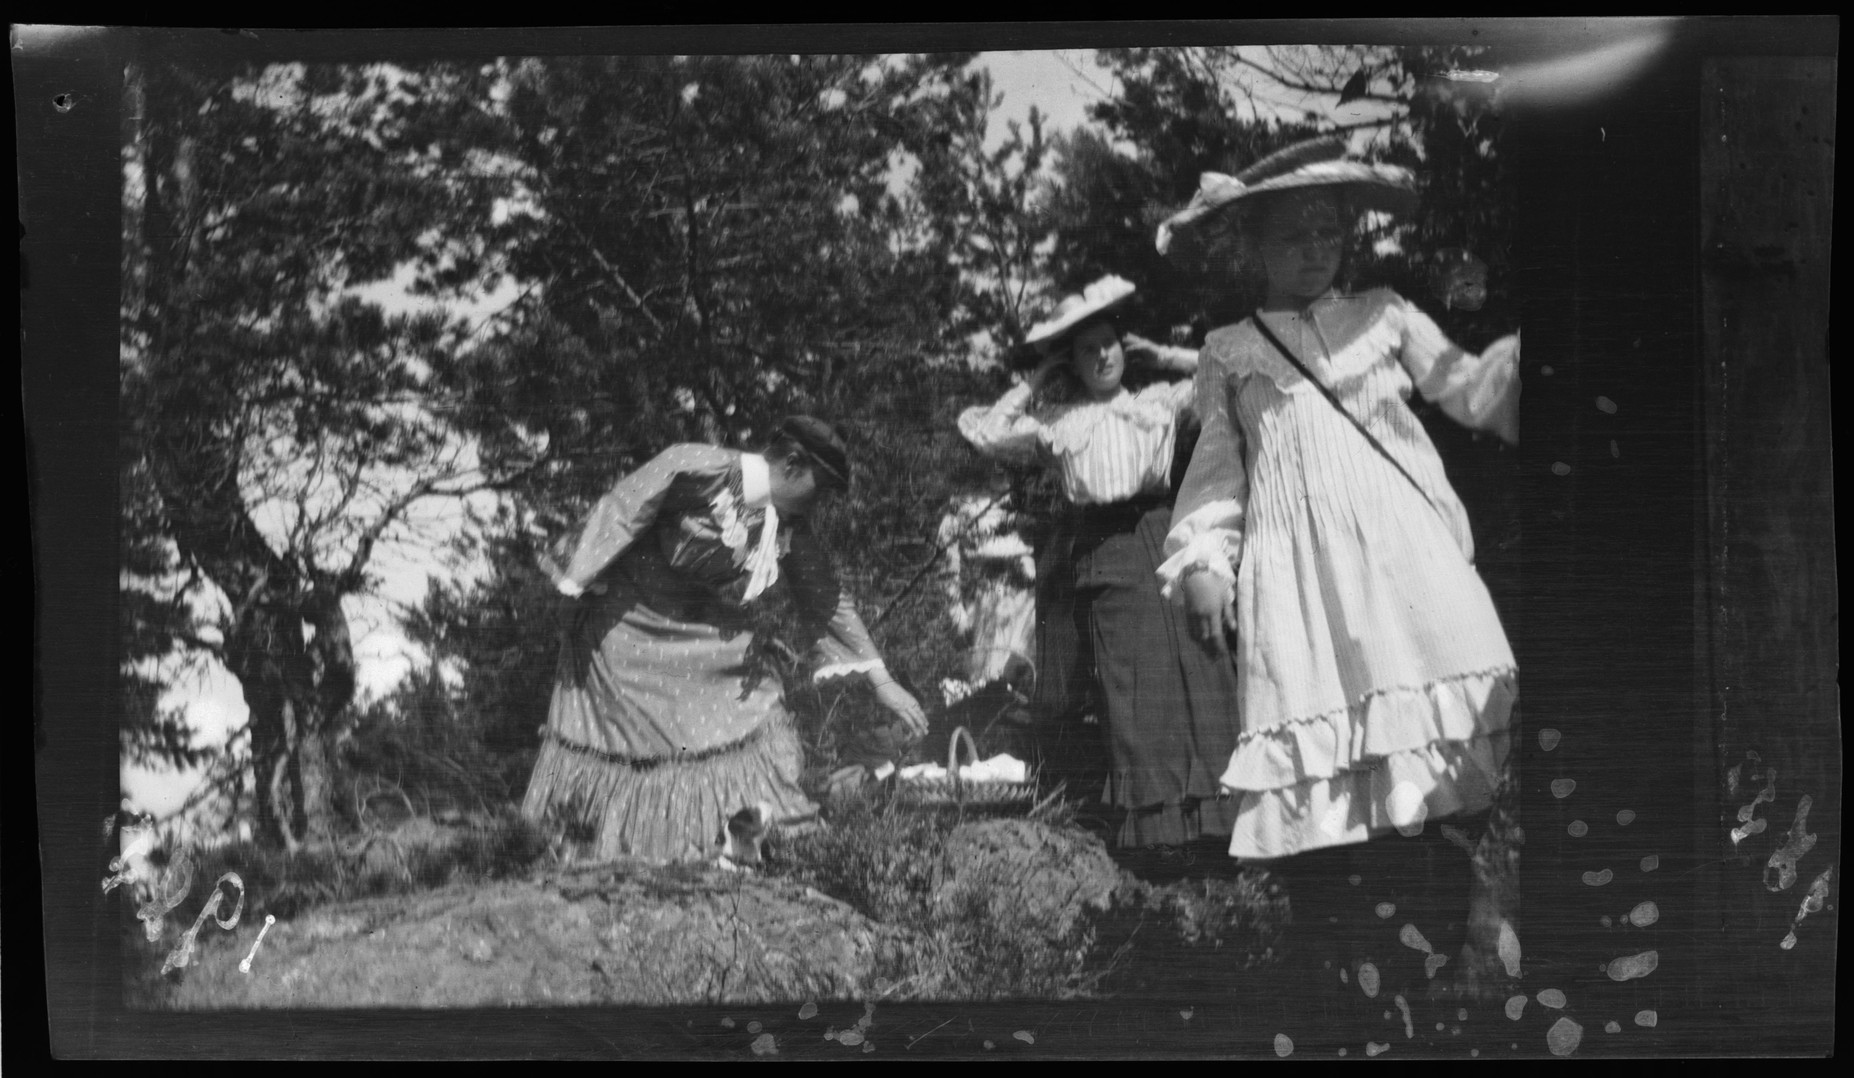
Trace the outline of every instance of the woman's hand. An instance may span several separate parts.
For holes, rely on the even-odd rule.
[[[878,702],[901,719],[915,737],[924,737],[928,731],[928,722],[924,710],[912,694],[891,679],[875,684],[874,691]]]
[[[1183,581],[1190,632],[1195,639],[1214,655],[1228,656],[1226,634],[1235,632],[1237,623],[1233,600],[1229,595],[1226,584],[1217,576],[1207,571],[1190,573]]]
[[[1121,334],[1122,349],[1130,363],[1137,362],[1143,365],[1163,368],[1165,352],[1157,343],[1130,332]]]

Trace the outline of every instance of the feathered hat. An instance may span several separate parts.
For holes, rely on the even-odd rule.
[[[1195,225],[1244,199],[1270,193],[1318,187],[1341,187],[1350,205],[1357,209],[1407,214],[1419,200],[1413,175],[1408,169],[1347,159],[1344,139],[1330,136],[1297,143],[1267,156],[1233,176],[1215,172],[1201,173],[1200,186],[1188,206],[1159,225],[1155,243],[1161,255],[1167,252],[1176,233]]]
[[[1114,275],[1108,275],[1086,286],[1083,291],[1065,296],[1048,318],[1032,327],[1025,336],[1024,346],[1013,353],[1009,360],[1013,367],[1034,366],[1036,362],[1059,347],[1068,335],[1086,321],[1118,306],[1134,294],[1135,286],[1129,281]]]

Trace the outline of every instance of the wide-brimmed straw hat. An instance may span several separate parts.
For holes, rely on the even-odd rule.
[[[1036,324],[1026,335],[1023,348],[1011,355],[1012,366],[1034,366],[1036,361],[1050,354],[1062,345],[1066,337],[1087,321],[1118,306],[1134,294],[1135,286],[1129,281],[1114,275],[1108,275],[1086,286],[1082,292],[1064,296],[1048,319]]]
[[[1372,210],[1396,214],[1412,211],[1418,200],[1414,176],[1408,169],[1346,158],[1345,141],[1337,137],[1325,137],[1297,143],[1267,156],[1233,176],[1215,172],[1201,173],[1199,188],[1186,208],[1164,221],[1158,228],[1155,243],[1160,254],[1167,253],[1174,235],[1197,225],[1243,200],[1270,193],[1327,187],[1342,189],[1349,204],[1356,210]]]
[[[779,428],[780,433],[790,438],[806,451],[829,482],[844,490],[850,487],[851,470],[846,445],[829,424],[815,417],[799,415],[786,418]]]

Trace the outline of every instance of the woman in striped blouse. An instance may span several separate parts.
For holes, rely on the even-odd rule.
[[[1153,583],[1171,516],[1171,476],[1178,430],[1192,413],[1192,383],[1159,381],[1135,393],[1123,385],[1128,352],[1108,314],[1134,293],[1131,283],[1110,276],[1063,301],[1053,317],[1027,335],[1044,359],[1032,375],[993,404],[969,409],[959,418],[961,432],[979,451],[996,459],[1051,467],[1069,508],[1038,564],[1038,710],[1048,719],[1075,721],[1090,713],[1105,724],[1111,759],[1105,801],[1125,813],[1116,838],[1122,848],[1227,842],[1233,818],[1231,802],[1219,798],[1217,780],[1233,748],[1238,727],[1234,667],[1191,644],[1184,613],[1163,601]],[[1196,366],[1196,352],[1152,344],[1129,334],[1126,342],[1161,368],[1188,373]]]

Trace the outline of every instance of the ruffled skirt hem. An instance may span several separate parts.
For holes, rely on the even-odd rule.
[[[728,818],[744,808],[766,804],[773,822],[790,822],[816,816],[817,808],[798,785],[804,754],[795,732],[787,722],[773,721],[736,745],[689,759],[633,762],[575,746],[550,736],[541,748],[521,810],[534,820],[551,816],[586,833],[584,851],[598,862],[628,856],[663,862],[709,859],[720,852],[719,837]]]
[[[1221,781],[1224,788],[1250,793],[1287,789],[1379,766],[1376,762],[1441,744],[1466,742],[1505,732],[1517,694],[1515,671],[1510,666],[1441,679],[1423,686],[1390,688],[1369,693],[1349,707],[1241,733]],[[1245,709],[1245,714],[1261,713],[1263,709]]]
[[[1366,761],[1353,770],[1280,788],[1243,791],[1230,846],[1232,857],[1264,859],[1288,856],[1316,849],[1359,843],[1393,830],[1411,837],[1443,818],[1479,812],[1491,806],[1509,748],[1509,735],[1502,730],[1464,740],[1440,742]]]

